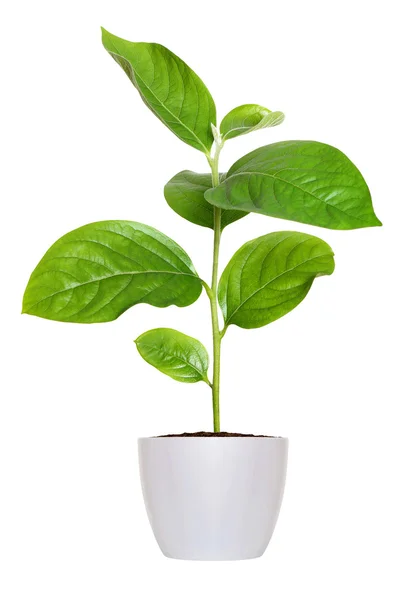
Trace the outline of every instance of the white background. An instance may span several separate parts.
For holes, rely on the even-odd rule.
[[[0,595],[3,600],[68,600],[163,598],[193,599],[275,597],[289,600],[418,599],[417,387],[416,383],[417,167],[416,25],[412,2],[303,1],[257,3],[218,1],[137,2],[16,0],[2,8],[1,181],[1,314],[2,390],[0,424]],[[101,47],[99,25],[128,40],[161,42],[187,61],[202,77],[215,99],[220,117],[237,104],[256,102],[287,114],[282,126],[228,142],[221,162],[224,169],[250,149],[282,139],[314,139],[340,147],[358,166],[368,182],[382,227],[340,233],[253,215],[226,229],[222,242],[221,267],[242,243],[272,230],[295,229],[319,235],[331,244],[336,254],[336,274],[316,281],[307,299],[288,316],[267,327],[248,332],[231,326],[223,344],[222,427],[227,430],[282,435],[290,437],[289,475],[282,510],[274,538],[264,558],[242,563],[191,563],[164,559],[156,546],[142,504],[136,454],[136,437],[211,428],[211,401],[205,384],[185,385],[174,382],[141,361],[132,340],[143,331],[156,326],[175,327],[210,344],[209,306],[204,294],[191,308],[161,310],[144,305],[134,307],[113,323],[87,326],[55,323],[20,314],[21,297],[29,274],[48,247],[61,235],[82,224],[103,219],[131,219],[153,225],[179,242],[191,256],[200,274],[209,278],[212,233],[179,218],[166,204],[162,192],[164,183],[181,169],[207,170],[203,155],[178,140],[145,107],[125,75]]]

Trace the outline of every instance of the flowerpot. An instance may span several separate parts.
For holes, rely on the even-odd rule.
[[[287,462],[288,442],[287,438],[249,437],[163,437],[139,439],[139,459],[143,494],[148,515],[155,537],[163,553],[167,557],[188,560],[237,560],[255,558],[263,554],[272,536],[280,509],[284,488]]]

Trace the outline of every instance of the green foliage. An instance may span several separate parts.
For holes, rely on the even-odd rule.
[[[259,148],[236,161],[226,174],[219,174],[219,155],[226,140],[280,124],[285,116],[255,104],[238,106],[228,113],[217,128],[215,103],[201,79],[177,56],[160,44],[128,42],[103,30],[103,45],[125,72],[150,110],[179,138],[206,155],[212,173],[179,172],[165,185],[164,194],[168,205],[179,215],[192,223],[214,230],[212,275],[210,285],[198,276],[189,256],[172,240],[153,228],[132,221],[105,221],[86,225],[63,236],[48,250],[30,277],[23,299],[23,312],[58,321],[94,323],[114,320],[134,304],[147,303],[156,307],[187,306],[198,300],[203,286],[208,296],[211,312],[213,347],[212,384],[208,377],[209,355],[201,342],[174,329],[160,328],[145,332],[135,340],[138,351],[147,362],[174,379],[184,382],[205,381],[211,388],[215,432],[220,430],[219,395],[221,341],[231,323],[247,330],[264,326],[284,316],[304,299],[316,277],[332,274],[334,267],[333,251],[323,240],[307,234],[289,231],[270,233],[244,244],[230,260],[218,283],[218,268],[221,233],[224,228],[252,212],[330,229],[353,229],[382,225],[374,212],[368,187],[359,171],[343,153],[328,145],[312,141],[285,141]],[[220,305],[224,319],[224,327],[218,324]]]
[[[188,255],[172,240],[157,230],[139,223],[126,221],[104,221],[83,226],[63,236],[48,250],[31,275],[23,300],[23,312],[53,320],[83,323],[96,323],[114,320],[134,304],[145,303],[159,307],[191,305],[199,297],[202,287],[201,282]]]
[[[216,123],[216,109],[213,99],[203,82],[189,66],[173,53],[162,45],[153,43],[133,43],[120,38],[102,28],[102,42],[107,51],[122,68],[138,91],[148,108],[172,131],[183,141],[206,154],[210,153],[213,140],[211,125]]]
[[[331,229],[351,229],[376,226],[381,225],[374,212],[368,187],[361,174],[355,166],[342,152],[331,146],[317,142],[303,141],[291,141],[272,144],[258,149],[246,155],[235,163],[229,170],[225,179],[219,186],[206,192],[204,197],[213,205],[226,209],[239,209]]]
[[[178,214],[187,220],[195,224],[213,229],[214,227],[214,207],[206,200],[204,195],[206,191],[212,187],[212,176],[210,173],[206,174],[201,174],[190,171],[182,171],[173,177],[166,185],[164,189],[165,198],[170,207]],[[221,228],[223,229],[228,225],[245,216],[246,212],[234,210],[222,210],[221,217]]]
[[[220,133],[225,141],[244,134],[253,132],[262,129],[276,126],[282,123],[284,119],[284,113],[277,111],[273,112],[268,109],[256,104],[246,104],[235,108],[228,113],[223,119],[220,125]]]
[[[234,255],[221,276],[218,295],[226,326],[233,324],[246,329],[257,328],[268,324],[287,314],[305,298],[315,278],[322,275],[331,275],[334,269],[333,251],[325,242],[318,238],[307,234],[286,231],[267,234],[244,244]]]
[[[165,328],[157,328],[144,333],[135,340],[138,351],[144,360],[165,374],[180,382],[191,383],[202,381],[209,383],[207,372],[209,364],[209,357],[206,349],[198,340],[173,329]]]

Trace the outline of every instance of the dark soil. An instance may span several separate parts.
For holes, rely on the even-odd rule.
[[[216,432],[218,433],[201,431],[200,432],[190,433],[175,434],[171,434],[156,436],[154,437],[255,437],[260,438],[271,437],[275,437],[273,436],[260,435],[250,434],[237,433],[221,432]]]

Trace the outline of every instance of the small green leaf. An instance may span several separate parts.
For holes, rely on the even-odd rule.
[[[226,326],[233,324],[246,329],[257,328],[270,323],[285,315],[298,305],[306,296],[315,278],[321,275],[330,275],[334,269],[333,251],[325,242],[318,238],[307,234],[286,231],[267,234],[251,241],[242,246],[231,259],[220,279],[218,295]]]
[[[145,303],[158,307],[173,305],[181,307],[190,305],[200,296],[202,285],[189,257],[175,242],[157,230],[139,223],[127,221],[102,221],[81,227],[65,235],[52,245],[33,272],[28,283],[23,300],[23,312],[52,320],[83,323],[92,323],[112,321],[133,305]]]
[[[195,224],[213,229],[214,225],[214,207],[206,201],[204,195],[206,191],[212,187],[212,179],[211,174],[201,174],[186,170],[179,173],[172,178],[166,185],[164,189],[165,198],[170,207],[178,214],[187,220]],[[249,214],[243,211],[229,210],[223,210],[221,217],[221,227],[223,228]]]
[[[361,174],[355,166],[342,152],[331,146],[317,142],[305,141],[289,141],[272,144],[258,149],[248,154],[235,163],[228,172],[226,178],[218,187],[208,190],[205,194],[205,198],[214,205],[226,209],[240,209],[270,216],[333,229],[354,229],[382,225],[373,210],[370,192]]]
[[[165,328],[158,328],[146,332],[139,336],[135,341],[138,350],[144,360],[165,374],[180,382],[191,383],[203,381],[209,384],[207,373],[209,362],[208,354],[204,346],[198,340],[173,329]]]
[[[159,44],[142,42],[136,43],[130,42],[113,35],[102,28],[102,39],[104,47],[122,68],[137,89],[148,108],[176,135],[186,143],[209,155],[213,140],[211,124],[216,124],[216,109],[212,97],[202,81],[188,65],[168,49]]]
[[[226,140],[261,129],[277,126],[283,122],[284,118],[284,113],[277,111],[273,112],[268,109],[256,104],[246,104],[237,107],[230,111],[223,119],[220,126],[220,132],[224,140]]]

